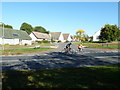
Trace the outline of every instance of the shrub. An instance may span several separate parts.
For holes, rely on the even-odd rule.
[[[27,46],[29,44],[25,43],[24,45]]]
[[[92,43],[107,43],[104,41],[92,41]]]
[[[52,43],[56,41],[55,40],[51,40]]]
[[[42,43],[50,43],[50,41],[46,40],[42,40]]]
[[[65,43],[66,41],[66,43],[70,41],[66,40]]]
[[[42,41],[35,41],[38,43],[42,43]]]
[[[44,40],[40,41],[36,41],[36,42],[41,44],[42,43],[49,43],[51,42],[47,40]]]
[[[60,40],[57,41],[58,43],[62,41]]]
[[[82,43],[89,43],[89,41],[85,41]]]

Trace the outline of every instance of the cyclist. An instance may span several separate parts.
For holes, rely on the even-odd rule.
[[[70,51],[71,48],[70,47],[72,43],[71,42],[67,44],[65,49],[67,52]]]
[[[78,50],[81,51],[82,51],[83,47],[82,42],[79,46],[78,44]]]

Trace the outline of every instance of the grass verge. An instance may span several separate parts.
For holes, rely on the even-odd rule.
[[[119,47],[119,43],[83,43],[83,45],[88,47],[89,48],[100,48],[103,49],[101,48],[106,49],[120,49]],[[78,45],[82,42],[74,42],[74,44],[78,44]]]
[[[111,90],[115,89],[120,88],[119,83],[120,82],[119,78],[120,72],[120,68],[117,67],[119,66],[113,65],[109,65],[107,66],[98,66],[88,67],[70,68],[57,69],[41,70],[33,70],[27,71],[29,70],[17,71],[3,71],[2,76],[3,86],[3,90],[6,89],[11,90],[9,89],[18,88],[73,88],[90,89],[96,88],[113,89]]]
[[[2,51],[2,55],[15,55],[27,53],[32,53],[42,51],[48,50],[53,48],[41,48],[43,47],[35,49],[33,48],[26,48],[12,49],[4,49],[6,50]]]
[[[22,48],[33,47],[38,45],[43,46],[51,46],[51,44],[49,43],[43,43],[39,44],[28,45],[24,46],[26,45],[11,45],[5,44],[4,47],[5,49],[9,49]]]

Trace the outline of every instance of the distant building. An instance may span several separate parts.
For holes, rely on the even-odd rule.
[[[96,32],[95,33],[93,36],[93,41],[99,41],[100,39],[99,38],[101,30],[100,30]]]
[[[51,40],[50,35],[45,33],[37,32],[33,32],[29,35],[32,39],[32,41],[38,41],[47,40]]]
[[[57,41],[59,41],[64,42],[64,38],[62,32],[50,32],[50,36],[52,40]]]
[[[17,45],[17,44],[20,45],[25,45],[26,44],[31,45],[32,43],[31,44],[31,39],[27,33],[27,32],[21,30],[17,30],[6,28],[4,28],[4,33],[3,30],[3,29],[1,26],[0,28],[0,44],[4,44]],[[3,36],[3,34],[4,34],[4,35]]]
[[[64,42],[67,41],[72,41],[72,36],[68,33],[63,33]]]

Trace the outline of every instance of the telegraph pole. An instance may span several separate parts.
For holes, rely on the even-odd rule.
[[[2,25],[2,48],[4,51],[4,23],[2,22],[0,22]]]

